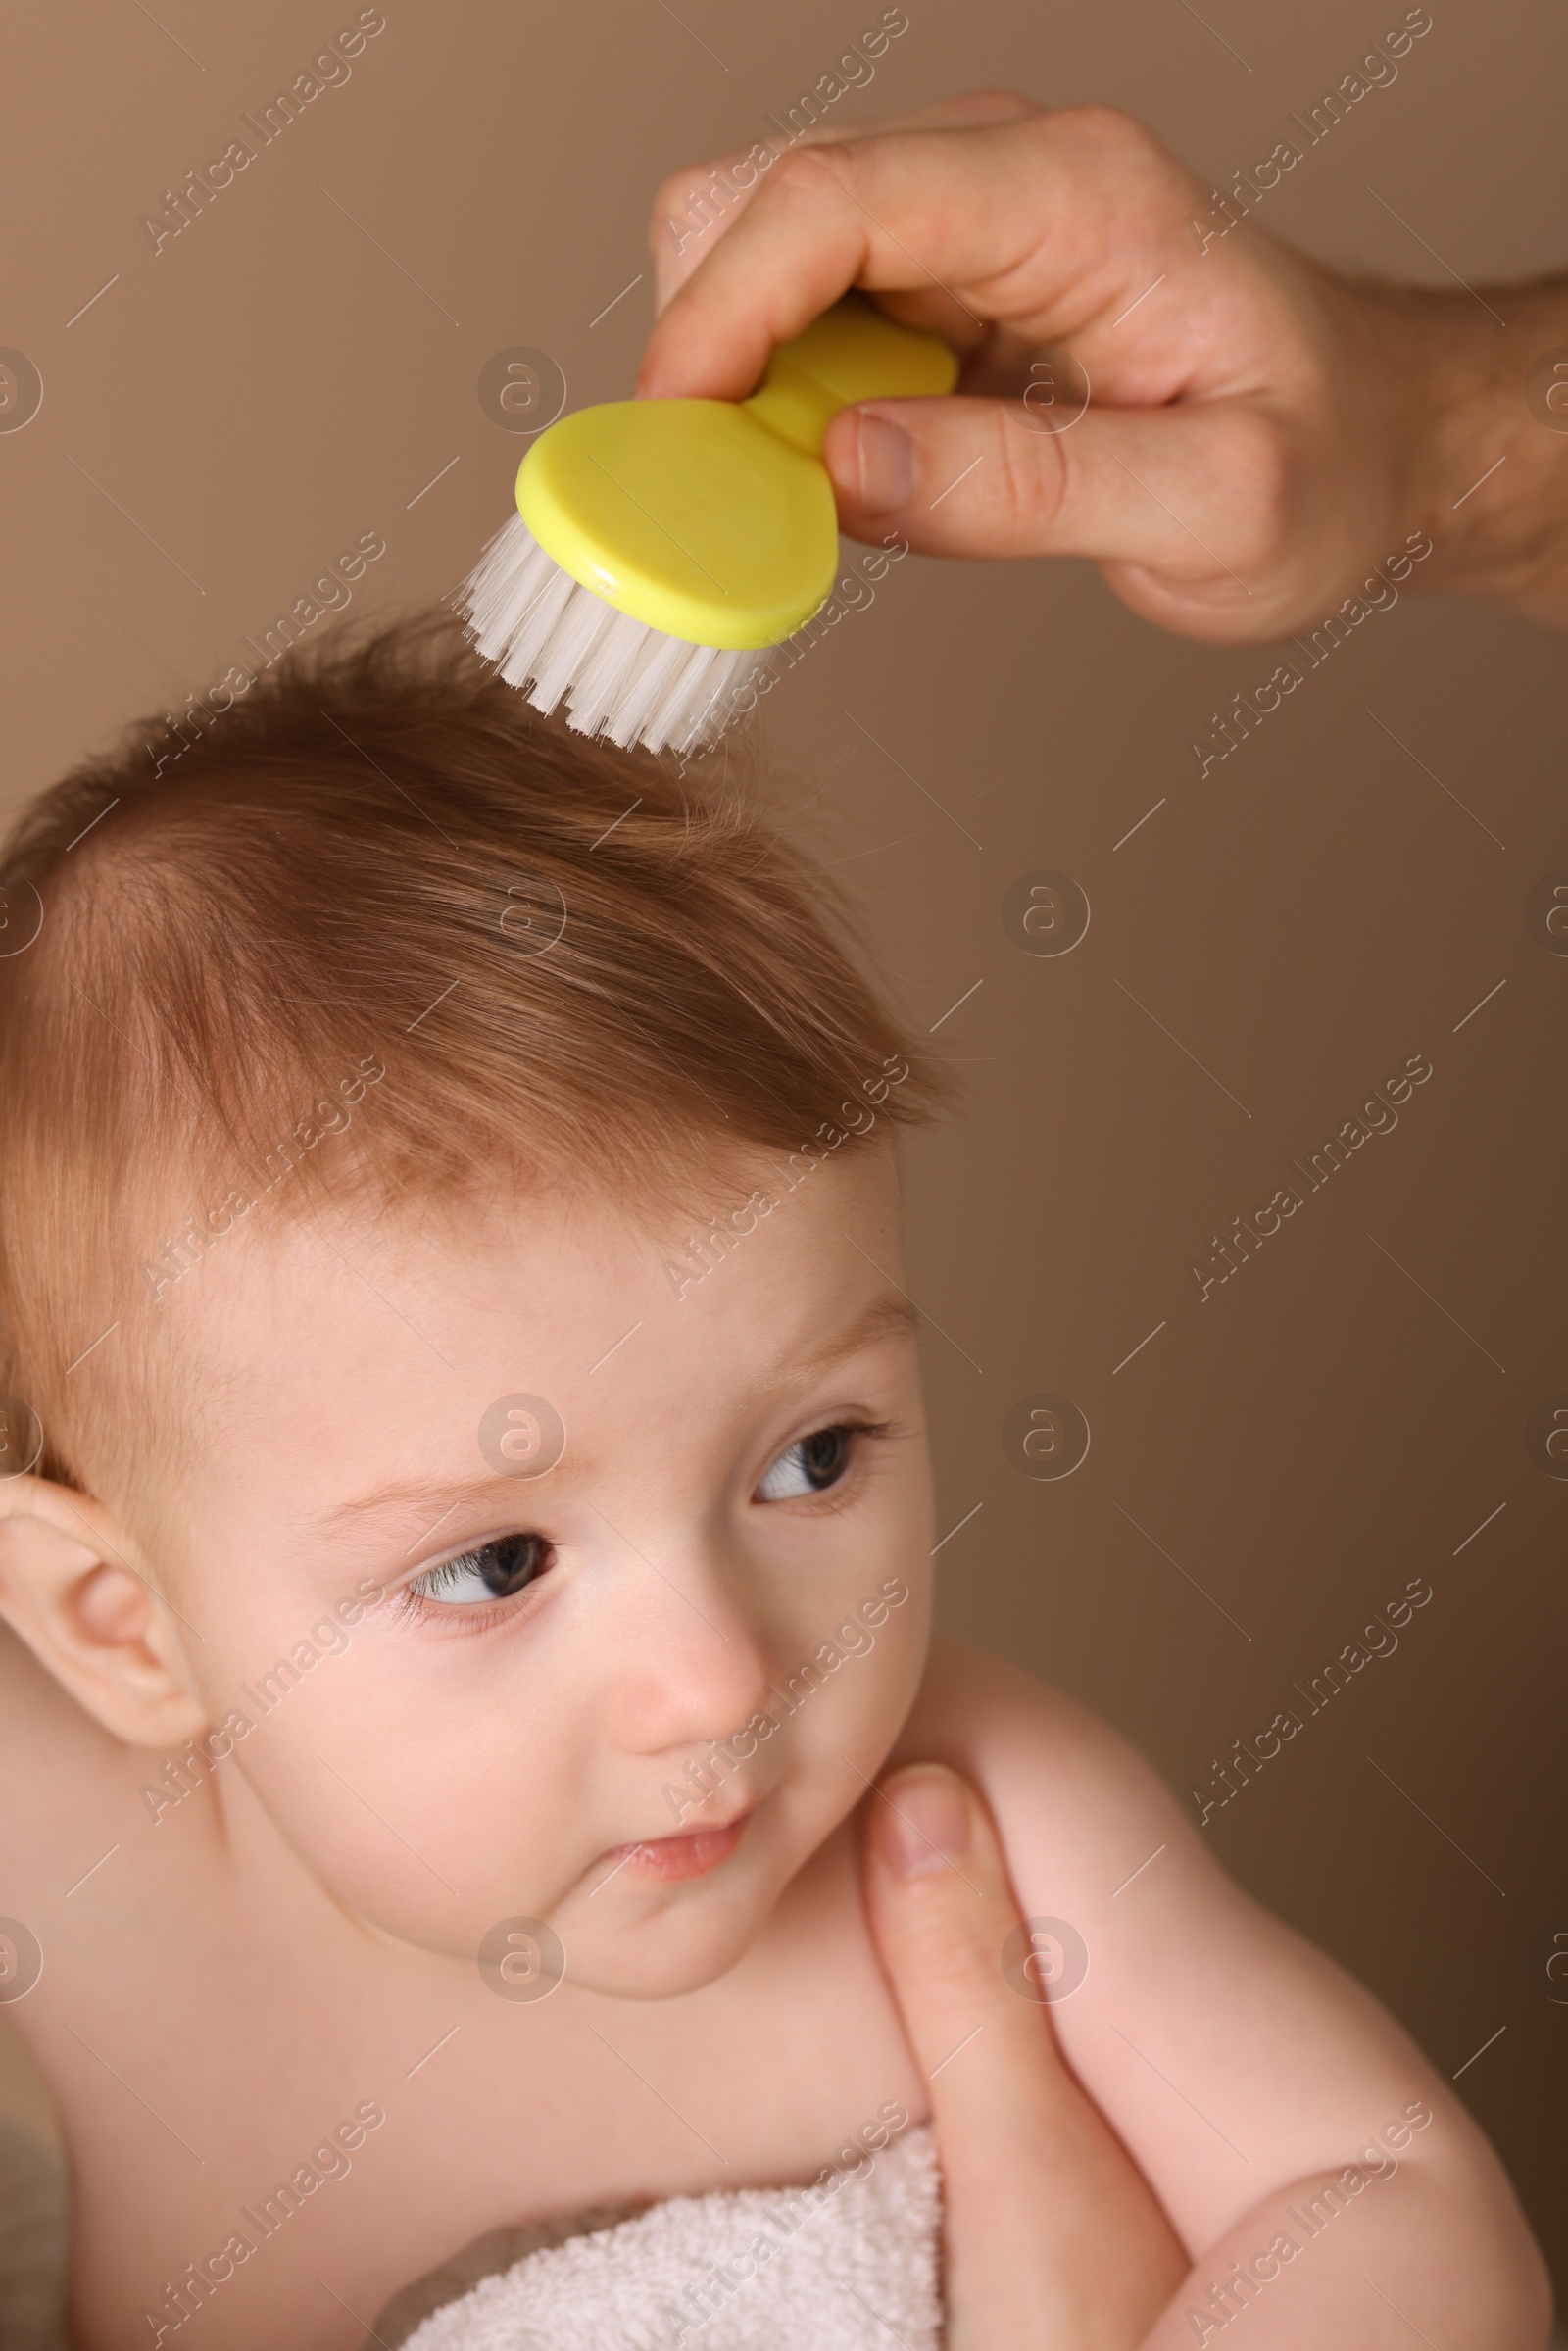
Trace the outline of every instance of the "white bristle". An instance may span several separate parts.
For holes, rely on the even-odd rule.
[[[540,709],[553,710],[577,676],[604,632],[617,617],[612,609],[580,589],[568,599],[545,650],[534,662],[534,696]]]
[[[624,681],[614,710],[604,724],[611,738],[626,749],[641,737],[655,750],[662,748],[663,737],[652,722],[667,697],[673,680],[684,674],[694,660],[710,660],[710,649],[691,646],[650,630],[648,640]]]
[[[579,730],[592,735],[616,706],[622,687],[645,649],[651,631],[629,615],[616,612],[605,638],[601,640],[582,674],[570,690],[569,722]]]
[[[702,648],[699,658],[682,664],[658,702],[649,719],[648,730],[659,746],[683,735],[696,698],[714,664],[722,661],[723,656],[717,649]]]
[[[492,539],[460,595],[475,650],[546,715],[565,700],[568,725],[587,735],[604,734],[622,748],[692,750],[721,734],[745,689],[768,668],[771,651],[728,651],[676,639],[612,608],[558,566],[514,514]]]
[[[470,627],[477,649],[485,659],[497,662],[505,656],[520,619],[531,602],[533,590],[545,583],[554,567],[525,529],[518,531],[509,524],[493,537],[466,587]]]
[[[712,665],[699,674],[694,668],[687,677],[687,690],[678,719],[671,729],[671,738],[679,748],[706,739],[710,732],[722,732],[728,710],[733,708],[731,697],[741,692],[757,670],[756,657],[745,651],[723,650],[716,652]]]
[[[519,621],[499,667],[507,683],[522,688],[538,673],[559,622],[578,590],[569,575],[553,565],[543,585],[528,595],[525,605],[520,596],[532,586],[526,574],[519,584]]]

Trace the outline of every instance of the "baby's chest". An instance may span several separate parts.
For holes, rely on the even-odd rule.
[[[863,2132],[924,2116],[919,2082],[874,1964],[850,1919],[829,1914],[786,1954],[744,1967],[707,1992],[674,2002],[598,2002],[564,1987],[547,2002],[509,2001],[439,1967],[413,1971],[359,1938],[258,1918],[251,1934],[231,1912],[222,1921],[191,1922],[158,1969],[122,1972],[112,2013],[74,2012],[103,2066],[73,2081],[67,2109],[79,2184],[74,2274],[83,2346],[155,2337],[157,2323],[200,2311],[203,2337],[237,2351],[278,2340],[339,2351],[397,2288],[490,2229],[594,2205],[810,2180]]]

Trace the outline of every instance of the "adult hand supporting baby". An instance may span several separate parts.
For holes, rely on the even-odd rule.
[[[1019,1993],[1003,1974],[1003,1945],[1020,1924],[996,1833],[980,1797],[959,1776],[938,1764],[906,1768],[882,1784],[866,1819],[866,1899],[875,1936],[917,2060],[929,2082],[944,2180],[947,2351],[1130,2351],[1143,2340],[1188,2270],[1187,2258],[1141,2173],[1065,2065],[1052,2031],[1049,2007]]]
[[[823,446],[847,533],[875,541],[897,528],[917,551],[954,556],[1075,555],[1097,559],[1115,593],[1150,620],[1213,641],[1272,641],[1316,621],[1415,532],[1435,548],[1409,584],[1489,593],[1535,619],[1568,625],[1568,281],[1454,292],[1355,281],[1292,251],[1261,229],[1245,198],[1220,200],[1132,117],[1099,106],[1047,111],[1009,92],[983,92],[841,134],[824,128],[672,175],[658,196],[652,233],[661,308],[638,379],[643,396],[743,397],[756,385],[769,353],[853,285],[870,292],[894,318],[941,331],[967,359],[956,397],[863,404],[835,417]]]

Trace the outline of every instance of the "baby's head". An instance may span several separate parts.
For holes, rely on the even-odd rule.
[[[443,623],[327,650],[258,681],[171,759],[142,741],[71,776],[28,811],[0,869],[0,1607],[60,1681],[116,1738],[187,1759],[148,1754],[142,1802],[160,1837],[193,1834],[209,1802],[260,1868],[280,1837],[334,1898],[386,1934],[467,1964],[500,1922],[545,1921],[578,1983],[635,1996],[692,1989],[737,1960],[786,1884],[860,1799],[908,1708],[924,1654],[930,1524],[909,1308],[901,1291],[892,1134],[928,1093],[822,911],[822,881],[731,800],[681,789],[656,761],[583,744],[483,672]]]

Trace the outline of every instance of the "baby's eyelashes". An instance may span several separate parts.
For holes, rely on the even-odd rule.
[[[542,1535],[514,1532],[480,1544],[413,1579],[405,1589],[423,1601],[448,1607],[490,1603],[514,1597],[547,1570],[555,1558],[554,1546]]]

